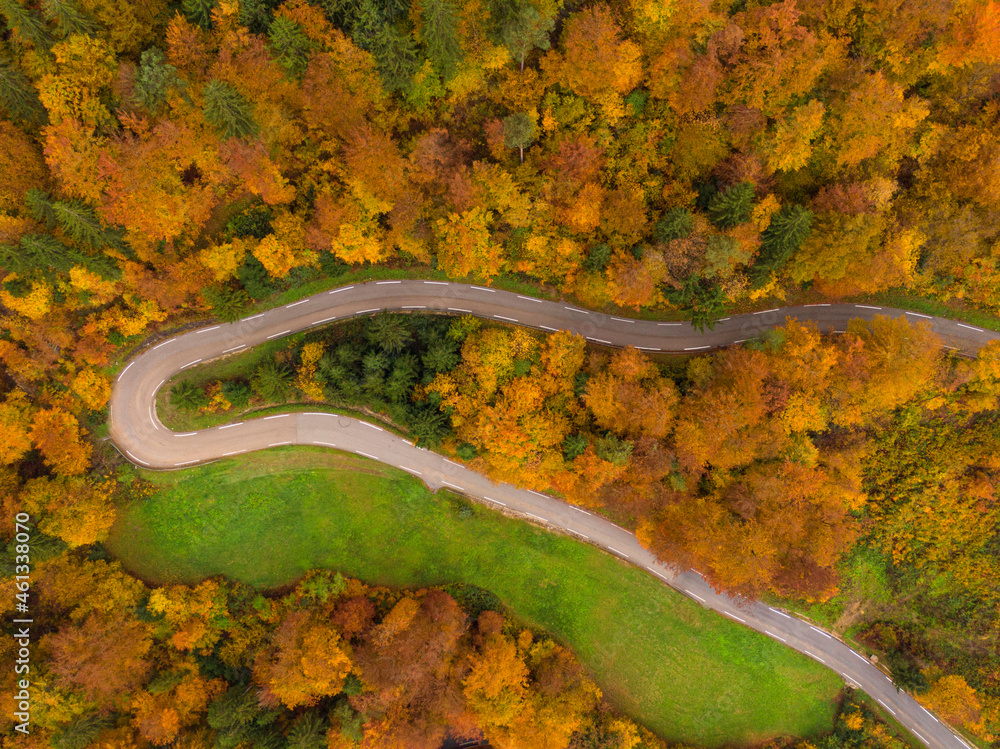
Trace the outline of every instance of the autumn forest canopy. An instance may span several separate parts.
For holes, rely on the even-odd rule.
[[[8,542],[17,511],[36,519],[41,603],[50,618],[40,658],[42,745],[128,747],[190,740],[185,746],[433,746],[450,724],[513,748],[533,729],[540,747],[651,747],[659,741],[611,710],[571,652],[498,612],[440,590],[386,591],[318,572],[280,596],[263,596],[225,580],[152,589],[124,572],[102,547],[121,507],[144,499],[150,488],[101,440],[114,369],[151,334],[209,318],[232,321],[284,291],[382,271],[520,285],[605,311],[682,314],[701,327],[732,310],[778,301],[898,293],[1000,315],[1000,4],[995,0],[715,0],[411,0],[0,0],[0,535]],[[834,338],[793,320],[748,345],[681,361],[654,361],[637,350],[598,350],[566,332],[548,336],[471,319],[384,315],[279,344],[234,376],[173,382],[166,405],[175,419],[223,419],[294,401],[364,409],[494,478],[557,494],[622,523],[668,563],[697,566],[721,590],[794,601],[883,656],[898,683],[985,743],[1000,735],[1000,505],[1000,346],[986,346],[975,361],[945,356],[930,329],[897,320],[856,321]],[[847,701],[826,749],[891,743],[862,705]],[[13,570],[4,570],[2,607],[12,605]]]

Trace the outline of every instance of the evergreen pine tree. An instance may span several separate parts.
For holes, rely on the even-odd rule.
[[[85,14],[70,0],[42,0],[41,5],[43,13],[50,21],[54,21],[60,37],[65,38],[74,34],[93,34],[97,29],[97,24]]]
[[[236,137],[241,138],[257,134],[258,129],[251,112],[251,106],[243,96],[229,85],[217,79],[211,79],[205,87],[204,92],[205,103],[203,109],[207,121],[219,131],[225,139]]]
[[[308,64],[310,55],[314,45],[298,24],[286,17],[279,17],[272,22],[268,34],[272,52],[286,72],[290,75],[297,78],[303,75]]]
[[[29,79],[17,68],[6,62],[0,62],[0,113],[5,114],[8,119],[26,126],[38,128],[48,124],[48,114],[39,99],[37,91]]]
[[[452,78],[463,55],[457,36],[457,9],[451,0],[424,0],[421,17],[422,25],[420,36],[428,57],[445,82]]]
[[[732,186],[722,192],[717,193],[709,202],[708,211],[709,216],[714,223],[721,228],[731,228],[743,223],[749,219],[753,208],[754,189],[752,183],[744,182]]]
[[[164,102],[170,89],[183,87],[185,83],[177,74],[177,69],[168,63],[162,51],[156,48],[151,48],[143,51],[138,69],[136,73],[133,101],[141,106],[153,115],[157,114]]]

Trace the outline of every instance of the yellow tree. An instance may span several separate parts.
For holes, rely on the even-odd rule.
[[[131,707],[133,714],[132,723],[144,738],[156,746],[166,746],[176,739],[179,731],[192,723],[206,711],[210,700],[226,691],[226,683],[221,679],[206,679],[186,664],[186,670],[181,681],[166,691],[139,691],[133,699]]]
[[[832,374],[830,397],[831,422],[843,426],[866,425],[879,416],[912,399],[931,385],[936,375],[941,348],[940,338],[925,324],[910,325],[905,319],[877,316],[870,321],[853,320],[848,324],[847,331],[837,342],[840,353],[840,364]]]
[[[385,242],[379,235],[378,229],[368,226],[360,226],[354,223],[342,223],[329,248],[332,253],[346,262],[354,264],[382,262],[389,255]]]
[[[0,211],[10,214],[25,213],[24,194],[31,188],[44,188],[47,178],[45,163],[35,143],[10,122],[0,120],[0,172],[6,176],[0,186]],[[16,239],[12,237],[3,237],[0,241],[11,244],[15,243]]]
[[[760,352],[743,349],[732,349],[719,354],[711,360],[691,363],[688,370],[695,384],[685,397],[675,429],[676,450],[682,467],[699,473],[707,464],[724,471],[758,460],[777,457],[787,445],[787,439],[780,421],[774,418],[775,406],[767,385],[771,371],[767,357]]]
[[[782,118],[776,125],[773,132],[765,140],[764,152],[767,156],[768,166],[775,171],[792,171],[803,167],[808,163],[813,151],[813,143],[820,133],[826,109],[821,101],[814,99],[794,109]]]
[[[522,712],[520,719],[513,724],[508,732],[491,734],[491,738],[500,746],[512,749],[529,744],[538,749],[561,749],[569,745],[571,736],[585,725],[601,697],[601,692],[585,672],[572,653],[551,640],[545,639],[526,646],[528,639],[523,632],[518,642],[526,653],[526,661],[532,673],[528,698],[531,708]]]
[[[239,239],[221,244],[211,244],[200,252],[198,256],[199,260],[212,274],[216,281],[225,281],[234,276],[245,260],[247,244]]]
[[[56,124],[65,119],[77,119],[92,128],[111,125],[113,119],[105,103],[117,68],[114,54],[105,41],[98,38],[82,35],[74,35],[52,47],[58,72],[44,76],[39,85],[39,97],[48,111],[50,120]]]
[[[77,373],[72,382],[72,389],[88,409],[99,410],[107,403],[111,389],[109,379],[94,368],[88,366]]]
[[[717,34],[720,51],[729,60],[728,81],[734,95],[745,102],[747,106],[761,110],[766,116],[773,117],[782,111],[788,102],[810,91],[827,65],[844,53],[842,47],[829,35],[822,39],[798,22],[799,11],[794,0],[784,0],[767,6],[757,7],[736,14],[732,19],[739,26],[738,44],[729,44],[728,29]]]
[[[32,443],[30,433],[32,420],[29,403],[24,393],[18,390],[11,390],[0,404],[0,464],[9,465],[18,461],[31,447]]]
[[[53,610],[66,611],[70,620],[78,621],[93,612],[112,614],[132,608],[147,596],[148,590],[143,584],[123,571],[119,562],[93,561],[77,555],[63,555],[41,563],[34,570],[39,593]]]
[[[490,228],[494,213],[476,207],[460,214],[452,213],[436,222],[438,266],[453,278],[472,277],[478,280],[487,282],[499,273],[504,266],[503,249],[493,241]]]
[[[565,237],[555,237],[544,235],[533,235],[527,239],[524,249],[518,256],[515,265],[515,269],[546,281],[561,282],[577,270],[583,257],[582,248],[578,242]]]
[[[160,587],[151,592],[148,606],[152,612],[163,615],[171,630],[170,642],[174,648],[183,651],[213,647],[223,634],[215,622],[226,621],[228,614],[226,591],[216,580],[206,580],[196,586],[177,585]]]
[[[468,707],[477,716],[479,723],[488,729],[509,726],[523,714],[525,698],[527,694],[529,670],[515,642],[506,638],[499,630],[502,625],[502,618],[494,612],[484,612],[480,615],[478,624],[483,640],[477,652],[470,654],[470,669],[462,684]]]
[[[907,151],[910,138],[917,126],[927,117],[929,110],[927,103],[918,96],[904,96],[904,87],[887,80],[880,71],[873,74],[863,74],[841,99],[830,106],[825,143],[836,157],[837,167],[855,167],[864,160],[880,157],[886,165],[892,168]]]
[[[59,408],[49,408],[37,412],[32,420],[31,440],[41,453],[46,463],[58,473],[67,476],[78,475],[86,472],[92,448],[83,441],[78,421],[75,416]]]
[[[26,509],[34,515],[40,516],[39,526],[46,534],[60,538],[73,547],[105,541],[116,516],[112,501],[115,485],[113,481],[98,483],[89,482],[81,478],[37,478],[29,481],[22,490],[20,498]]]
[[[960,675],[945,675],[937,679],[932,685],[929,690],[918,697],[920,702],[936,712],[946,721],[954,725],[966,726],[975,730],[982,719],[981,713],[982,705],[976,690]]]
[[[289,245],[279,239],[273,234],[269,234],[252,248],[252,253],[261,263],[271,276],[278,278],[284,278],[297,265],[295,253]]]
[[[322,385],[315,378],[318,360],[322,357],[324,348],[321,342],[312,342],[304,345],[301,353],[299,365],[296,376],[295,386],[305,394],[307,398],[314,400],[322,400],[324,396]]]
[[[993,340],[988,342],[979,351],[977,357],[969,366],[971,376],[966,388],[974,409],[978,411],[994,409],[1000,399],[1000,341]]]
[[[339,693],[352,666],[347,643],[342,643],[336,630],[331,624],[316,617],[308,611],[300,610],[288,614],[275,632],[271,646],[259,654],[254,665],[254,677],[262,689],[261,700],[268,705],[276,707],[279,703],[290,709],[315,704],[320,698]]]
[[[60,684],[66,687],[81,689],[87,697],[102,707],[111,707],[124,702],[146,679],[152,665],[148,656],[153,643],[149,625],[130,618],[122,610],[110,615],[92,614],[79,623],[66,623],[55,633],[47,635],[43,640],[46,651],[51,654],[47,665]]]
[[[630,91],[640,82],[643,74],[641,47],[625,37],[607,5],[597,5],[572,15],[568,18],[563,38],[563,60],[551,53],[546,59],[554,79],[567,85],[571,90],[601,106],[608,120],[615,120],[622,115],[621,96]]]
[[[453,408],[452,421],[460,438],[480,448],[484,468],[495,478],[543,487],[548,485],[556,473],[565,470],[561,446],[571,427],[578,408],[574,393],[574,379],[583,361],[585,346],[581,338],[563,332],[547,337],[541,347],[531,333],[519,328],[512,330],[487,329],[470,334],[463,346],[461,365],[450,372],[438,375],[427,390],[442,395],[442,406]]]
[[[164,0],[79,0],[80,7],[89,16],[100,23],[102,27],[101,37],[107,41],[116,54],[124,54],[137,59],[140,52],[145,49],[158,38],[162,31],[168,11],[168,3]]]
[[[607,367],[592,376],[588,382],[584,400],[599,426],[625,436],[636,437],[647,435],[659,439],[666,437],[673,425],[679,396],[673,382],[662,376],[656,366],[634,347],[629,347],[615,353]]]

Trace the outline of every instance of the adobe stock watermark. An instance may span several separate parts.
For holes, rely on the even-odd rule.
[[[15,515],[15,556],[14,560],[15,582],[15,604],[16,616],[13,620],[14,627],[13,636],[16,645],[15,652],[14,670],[17,675],[13,717],[15,731],[27,735],[30,731],[31,686],[30,681],[31,626],[33,622],[29,606],[30,584],[30,515],[22,512]]]

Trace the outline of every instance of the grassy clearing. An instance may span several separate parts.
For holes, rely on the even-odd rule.
[[[709,746],[752,743],[782,735],[810,736],[831,729],[840,681],[836,675],[795,652],[705,610],[636,569],[589,546],[509,518],[447,493],[432,496],[422,483],[400,471],[341,453],[310,448],[283,448],[175,473],[146,473],[161,489],[152,497],[122,513],[108,545],[130,570],[153,582],[191,582],[220,573],[265,589],[283,585],[312,567],[328,567],[373,583],[414,587],[462,580],[492,590],[521,619],[553,633],[581,656],[613,703],[668,739]]]

